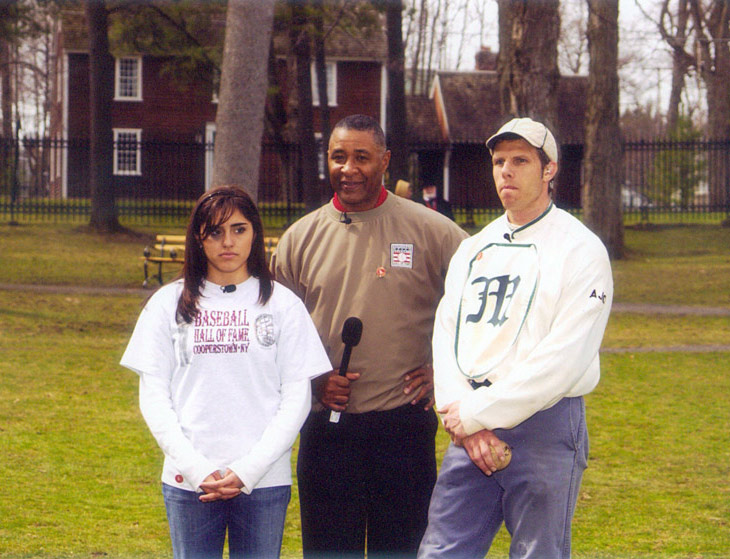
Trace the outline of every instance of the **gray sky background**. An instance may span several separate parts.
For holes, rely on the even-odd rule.
[[[658,32],[654,23],[647,19],[637,5],[638,0],[619,0],[619,52],[623,64],[620,70],[621,86],[621,110],[633,108],[636,104],[658,106],[661,113],[666,112],[671,76],[671,60],[668,49]],[[451,10],[454,14],[449,23],[449,41],[446,58],[443,63],[444,69],[472,70],[474,66],[474,55],[482,43],[496,52],[498,48],[497,6],[496,0],[469,0],[470,11],[465,15],[463,11]],[[572,36],[572,44],[576,43],[579,32],[570,23],[570,19],[585,19],[587,10],[585,0],[560,0],[563,7],[563,32]],[[692,79],[687,82],[688,87],[687,100],[689,105],[701,107],[703,102]],[[642,0],[639,5],[649,14],[658,13],[658,0]],[[486,25],[480,25],[475,5],[478,1],[484,8]],[[587,75],[588,56],[586,51],[582,57],[582,68],[579,74]],[[461,60],[457,62],[457,52],[463,36],[464,43]],[[563,65],[561,71],[565,74],[572,73]]]

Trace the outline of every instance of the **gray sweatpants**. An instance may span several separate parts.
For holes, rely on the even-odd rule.
[[[510,559],[527,558],[545,559],[570,557],[571,524],[583,472],[587,466],[588,448],[584,399],[580,398],[563,398],[550,409],[539,412],[513,429],[495,430],[495,434],[512,447],[512,460],[507,468],[487,477],[473,463],[464,449],[451,444],[446,452],[430,503],[428,526],[418,553],[418,559],[476,559],[484,557],[503,521],[511,536]]]

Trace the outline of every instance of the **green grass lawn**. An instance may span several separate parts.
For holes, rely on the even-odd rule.
[[[688,226],[668,226],[649,229],[627,229],[625,235],[627,251],[626,259],[612,263],[615,282],[615,300],[620,302],[720,306],[730,307],[730,227],[703,225]]]
[[[718,306],[730,307],[730,229],[714,225],[656,227],[651,229],[627,228],[625,233],[627,252],[626,259],[612,263],[616,287],[615,300],[621,302]],[[179,229],[164,228],[139,228],[124,234],[97,236],[84,227],[65,224],[36,224],[13,226],[0,223],[0,283],[16,283],[140,287],[143,277],[141,256],[145,246],[153,243],[155,233],[182,233]],[[281,229],[267,228],[267,234],[280,235]],[[170,266],[165,278],[171,278],[177,270]]]
[[[574,541],[576,556],[634,557],[649,556],[703,557],[726,556],[730,551],[730,408],[729,353],[657,353],[603,356],[603,380],[594,393],[587,398],[589,428],[591,436],[591,459],[581,491],[576,519]]]
[[[65,224],[34,224],[10,225],[0,222],[0,283],[24,283],[48,285],[79,285],[101,287],[142,287],[143,276],[142,253],[146,246],[154,246],[155,234],[185,234],[184,229],[169,227],[140,227],[124,233],[109,235],[97,235],[84,226]],[[180,266],[172,265],[164,268],[166,281],[172,279],[180,270]],[[273,236],[281,235],[281,229],[267,228],[266,233]]]
[[[159,480],[162,458],[137,409],[137,377],[117,365],[140,309],[145,294],[102,296],[0,289],[0,476],[7,481],[5,498],[0,501],[0,557],[171,557]],[[573,555],[579,558],[699,558],[730,557],[730,352],[604,352],[601,384],[587,399],[592,456],[582,486],[574,524]],[[730,306],[730,229],[700,226],[626,232],[629,259],[614,264],[617,301]],[[142,268],[137,258],[153,231],[99,239],[82,228],[67,226],[0,226],[0,283],[140,286]],[[609,322],[603,349],[730,344],[730,317],[660,316],[614,313]],[[300,557],[299,523],[296,485],[285,530],[284,557]],[[507,557],[508,537],[501,532],[489,557]],[[448,442],[442,430],[438,436],[439,457]]]

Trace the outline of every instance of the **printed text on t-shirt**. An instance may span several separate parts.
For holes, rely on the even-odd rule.
[[[227,310],[215,311],[201,310],[194,322],[193,354],[219,353],[239,353],[247,352],[250,343],[249,334],[249,324],[247,316],[247,310]]]

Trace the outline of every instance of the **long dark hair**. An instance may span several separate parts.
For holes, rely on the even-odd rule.
[[[249,274],[259,279],[259,303],[263,305],[269,300],[273,290],[273,278],[266,262],[263,224],[257,208],[250,196],[239,186],[221,186],[207,192],[201,196],[192,212],[187,228],[185,250],[185,257],[181,276],[184,281],[183,291],[178,302],[177,311],[178,317],[190,324],[199,312],[197,306],[201,291],[207,272],[208,264],[202,243],[212,232],[231,217],[237,209],[253,226],[253,237],[251,249],[246,265]]]

